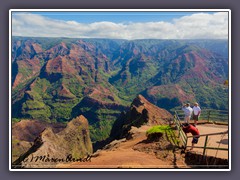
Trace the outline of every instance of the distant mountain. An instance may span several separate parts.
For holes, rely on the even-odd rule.
[[[228,107],[223,104],[227,104],[227,92],[223,87],[224,79],[228,79],[228,58],[220,55],[221,51],[217,54],[207,49],[202,48],[202,44],[207,43],[207,41],[199,42],[201,46],[197,46],[197,41],[172,41],[150,40],[141,40],[128,43],[122,46],[120,52],[123,52],[114,62],[116,65],[121,64],[120,69],[117,74],[111,77],[110,81],[118,90],[134,97],[136,91],[140,92],[152,102],[164,108],[170,109],[185,101],[198,101],[203,107],[220,108],[226,109]],[[169,106],[166,104],[173,104]]]
[[[122,111],[126,111],[131,104],[131,102],[138,94],[142,94],[149,101],[160,107],[171,111],[174,108],[179,106],[184,102],[198,102],[204,108],[228,109],[228,89],[224,86],[224,82],[228,77],[228,42],[225,40],[155,40],[151,39],[139,40],[89,39],[51,38],[39,38],[13,37],[12,42],[12,118],[22,119],[26,118],[49,122],[66,122],[75,117],[83,114],[89,121],[91,134],[91,138],[93,142],[106,139],[109,135],[113,124]]]

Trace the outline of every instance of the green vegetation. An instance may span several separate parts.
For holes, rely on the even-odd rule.
[[[97,141],[101,141],[104,140],[109,137],[112,127],[113,123],[114,123],[118,116],[121,112],[120,110],[116,110],[103,108],[97,108],[91,107],[93,108],[85,107],[81,107],[77,112],[84,115],[87,119],[88,119],[89,123],[90,136],[93,143]]]
[[[164,138],[170,142],[171,144],[175,145],[179,145],[180,141],[179,140],[176,136],[175,133],[172,128],[168,125],[157,125],[159,126],[154,126],[148,130],[146,132],[147,137],[151,136],[155,134],[162,134],[163,138]]]
[[[173,130],[172,129],[169,125],[157,125],[159,126],[154,126],[148,130],[147,129],[146,134],[147,136],[154,133],[163,133],[161,134],[165,133],[168,133]]]
[[[110,78],[112,80],[110,81],[119,91],[119,97],[120,97],[125,100],[132,100],[136,96],[136,92],[140,92],[144,90],[145,90],[148,85],[148,81],[153,77],[157,75],[158,71],[158,61],[154,59],[149,59],[146,57],[142,57],[138,56],[133,59],[126,59],[127,63],[126,68],[123,69],[116,74]]]
[[[21,46],[19,51],[13,50],[16,55],[14,62],[15,74],[20,73],[23,75],[23,82],[13,89],[12,97],[13,101],[12,108],[12,117],[17,119],[24,118],[37,119],[50,122],[66,122],[81,114],[87,118],[91,127],[91,137],[93,141],[102,140],[108,137],[113,123],[125,107],[129,106],[137,94],[141,94],[151,102],[160,107],[170,111],[179,106],[190,97],[192,102],[196,101],[200,104],[201,108],[228,109],[228,90],[224,82],[228,77],[227,42],[219,40],[214,41],[206,40],[134,40],[130,41],[126,40],[93,39],[63,38],[43,38],[13,37],[13,42],[20,41]],[[71,66],[61,67],[62,72],[58,72],[59,76],[54,77],[54,72],[56,75],[57,68],[51,67],[52,72],[47,72],[44,65],[50,60],[58,56],[65,58]],[[24,57],[35,58],[41,62],[37,65],[43,67],[37,72],[28,62],[24,62]],[[79,59],[69,54],[73,44],[79,46],[84,52],[79,55]],[[38,43],[44,51],[38,54],[32,48],[30,52],[24,48],[32,43]],[[62,54],[61,42],[66,44],[67,47]],[[196,66],[197,61],[204,67]],[[54,47],[55,51],[46,51]],[[211,52],[219,53],[217,55]],[[91,99],[86,101],[87,97]],[[65,73],[71,71],[71,73]]]
[[[104,119],[94,124],[89,126],[91,140],[94,144],[97,141],[101,141],[107,139],[109,137],[112,127],[114,123],[114,121],[112,120],[104,120]]]
[[[11,124],[14,124],[21,121],[21,119],[19,118],[12,118],[11,122],[13,123]]]

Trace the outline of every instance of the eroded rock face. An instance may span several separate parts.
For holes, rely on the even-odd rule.
[[[144,122],[153,125],[157,125],[168,124],[168,122],[172,117],[172,115],[166,110],[158,107],[154,105],[147,100],[141,95],[138,95],[133,101],[133,102],[131,105],[131,110],[141,114],[141,118],[142,118]]]
[[[19,141],[23,141],[32,142],[35,140],[36,136],[38,136],[42,131],[48,127],[51,127],[54,133],[57,133],[64,129],[66,126],[66,125],[59,123],[53,123],[53,124],[42,121],[25,119],[12,125],[12,137],[18,139]]]
[[[152,104],[148,101],[141,95],[138,95],[133,101],[130,108],[126,113],[124,112],[122,113],[113,126],[110,136],[114,138],[121,138],[126,137],[128,133],[131,128],[131,126],[139,127],[143,125],[143,124],[154,125],[160,125],[169,124],[169,121],[173,118],[171,114],[166,110],[158,107]]]
[[[48,127],[42,131],[40,135],[34,140],[33,146],[13,163],[14,167],[18,168],[22,167],[27,168],[54,168],[58,163],[62,163],[78,161],[86,160],[92,153],[93,150],[88,127],[88,122],[86,118],[81,115],[68,123],[66,128],[58,133],[54,133],[51,127]]]

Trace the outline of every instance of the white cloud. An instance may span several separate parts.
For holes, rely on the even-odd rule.
[[[162,39],[228,39],[228,12],[217,12],[213,14],[203,13],[197,13],[176,19],[171,22],[166,22],[162,21],[156,22],[142,22],[120,23],[110,22],[106,21],[90,23],[81,23],[74,21],[65,21],[52,19],[39,15],[27,13],[17,13],[12,16],[12,35],[17,36],[47,37],[67,37],[90,38],[104,38],[143,39],[147,38]]]

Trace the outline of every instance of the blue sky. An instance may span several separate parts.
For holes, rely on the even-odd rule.
[[[84,23],[90,23],[102,21],[108,21],[117,23],[128,22],[149,22],[149,21],[153,22],[164,21],[166,22],[171,21],[175,18],[179,18],[183,16],[190,15],[195,13],[197,12],[147,12],[149,13],[143,12],[32,12],[32,14],[38,14],[48,18],[57,19],[55,20],[74,21]],[[209,14],[213,14],[213,12],[208,12]]]
[[[228,39],[228,12],[155,12],[151,11],[145,12],[58,12],[54,12],[12,12],[12,35],[17,36],[48,37],[98,38],[130,39]]]

